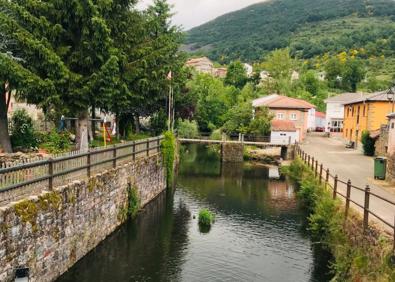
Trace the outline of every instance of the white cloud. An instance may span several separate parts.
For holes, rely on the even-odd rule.
[[[223,14],[243,8],[247,6],[256,3],[264,1],[262,0],[167,0],[170,4],[174,5],[174,10],[175,14],[173,20],[174,24],[181,25],[186,29],[189,29],[195,26],[197,26],[213,19]],[[152,0],[141,0],[137,7],[145,7],[151,3],[152,3]]]

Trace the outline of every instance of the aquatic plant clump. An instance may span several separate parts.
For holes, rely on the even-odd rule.
[[[206,226],[210,226],[213,224],[215,219],[215,215],[210,211],[206,209],[201,209],[203,210],[200,210],[198,218],[198,223],[201,225]]]

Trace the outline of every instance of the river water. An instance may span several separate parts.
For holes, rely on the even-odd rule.
[[[60,278],[59,282],[72,281],[84,282],[113,281],[270,281],[276,282],[313,281],[325,282],[331,280],[328,274],[328,255],[313,245],[305,231],[306,215],[298,207],[295,197],[293,185],[284,180],[269,180],[269,169],[263,166],[245,163],[240,165],[221,165],[217,154],[204,146],[183,147],[179,174],[177,178],[177,188],[174,193],[164,193],[143,209],[136,220],[130,221],[122,226]],[[216,214],[216,221],[210,230],[200,230],[197,221],[197,214],[201,208],[208,208]]]

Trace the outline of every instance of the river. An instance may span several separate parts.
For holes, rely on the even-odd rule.
[[[269,180],[269,169],[263,166],[246,163],[238,165],[221,165],[218,154],[204,146],[192,146],[184,147],[175,192],[161,195],[144,208],[135,220],[128,221],[62,276],[58,282],[75,281],[81,282],[116,281],[271,281],[275,282],[298,281],[324,282],[330,280],[327,267],[328,255],[313,244],[305,231],[306,215],[297,205],[293,185],[284,180]],[[197,214],[201,208],[208,208],[216,214],[216,221],[210,230],[200,230],[197,221]]]

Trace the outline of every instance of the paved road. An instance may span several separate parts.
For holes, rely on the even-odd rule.
[[[387,187],[381,186],[374,179],[373,171],[374,167],[374,162],[373,158],[362,155],[359,150],[354,150],[346,149],[343,142],[339,139],[322,137],[314,135],[309,135],[301,146],[304,151],[315,158],[326,167],[330,169],[330,174],[336,175],[346,182],[349,178],[354,186],[364,188],[368,183],[371,189],[371,192],[395,202],[395,187]],[[394,224],[395,210],[395,205],[392,205],[378,198],[372,196],[370,200],[370,210],[384,219],[390,224]],[[364,192],[352,188],[351,199],[362,205],[364,204]],[[346,195],[346,185],[339,185],[339,192]],[[351,205],[362,213],[362,209],[354,205]],[[374,216],[370,216],[370,219],[378,221]],[[388,230],[390,230],[388,226],[379,222]]]

